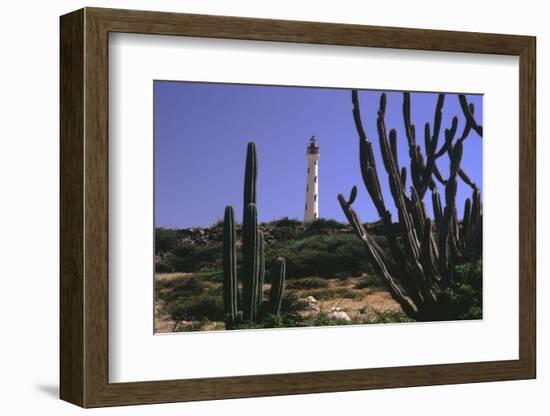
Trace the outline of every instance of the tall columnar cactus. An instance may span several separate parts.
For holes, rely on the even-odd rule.
[[[386,96],[382,93],[377,118],[377,128],[381,155],[398,217],[398,226],[394,224],[382,195],[372,144],[367,137],[362,123],[357,90],[352,92],[353,116],[359,139],[360,168],[365,186],[382,221],[390,252],[385,253],[364,227],[352,206],[357,194],[357,187],[353,188],[348,200],[341,193],[337,197],[348,220],[363,243],[373,265],[385,282],[393,298],[401,305],[404,312],[410,317],[420,321],[455,319],[460,312],[453,303],[448,289],[455,284],[454,270],[456,264],[477,259],[481,257],[482,217],[480,194],[478,187],[461,168],[463,144],[472,130],[482,137],[482,128],[474,119],[474,105],[468,103],[465,96],[459,95],[460,105],[465,117],[465,126],[460,137],[455,140],[459,118],[454,117],[450,127],[444,131],[444,143],[438,148],[445,94],[440,94],[436,105],[433,126],[427,122],[424,129],[425,157],[416,141],[415,127],[411,122],[410,93],[403,94],[403,115],[410,162],[411,185],[409,194],[406,189],[407,168],[399,166],[397,155],[397,132],[392,128],[388,136],[385,123]],[[457,178],[472,188],[472,199],[466,199],[463,220],[459,221],[456,206]],[[438,168],[437,161],[445,155],[449,158],[449,176],[445,179]],[[434,219],[429,218],[424,203],[424,197],[428,190],[431,194]],[[434,181],[440,182],[445,188],[444,206]]]
[[[235,228],[233,207],[229,206],[225,208],[223,235],[223,267],[224,271],[223,290],[223,298],[226,317],[228,322],[235,323],[239,320],[238,313],[238,308],[237,297],[238,293],[237,272],[236,230]]]
[[[255,143],[249,142],[247,150],[244,189],[244,206],[242,232],[242,293],[239,294],[237,272],[236,231],[233,208],[229,206],[225,208],[223,243],[223,295],[226,318],[226,329],[233,329],[240,322],[260,322],[268,315],[279,315],[280,311],[284,288],[285,270],[285,261],[281,258],[277,259],[269,301],[263,301],[263,288],[265,277],[265,243],[263,234],[259,228],[257,216],[256,198],[257,161]]]

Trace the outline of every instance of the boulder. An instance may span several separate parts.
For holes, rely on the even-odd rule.
[[[317,312],[320,311],[319,304],[318,306],[318,301],[312,296],[307,296],[307,297],[303,299],[307,304],[306,309],[305,307],[306,310],[315,311]]]
[[[343,311],[338,307],[332,307],[328,314],[329,317],[334,319],[347,321],[351,321],[351,319],[348,314],[344,311]]]

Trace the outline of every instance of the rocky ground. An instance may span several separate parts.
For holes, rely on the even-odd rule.
[[[312,320],[321,315],[330,318],[331,323],[336,324],[371,323],[406,320],[398,303],[393,300],[388,292],[383,287],[365,287],[367,280],[366,276],[343,279],[325,279],[321,287],[312,287],[306,288],[302,286],[313,286],[321,283],[310,278],[298,279],[288,282],[284,295],[296,297],[301,302],[302,307],[299,313],[305,320]],[[159,296],[156,303],[155,316],[155,332],[160,333],[166,333],[193,330],[225,330],[223,321],[211,321],[201,322],[184,320],[176,323],[166,312],[166,301]],[[155,276],[156,281],[162,283],[165,293],[175,290],[171,285],[186,279],[191,274],[178,273],[159,274]],[[212,286],[221,290],[221,284],[217,283]],[[265,285],[265,291],[269,291],[269,285]]]

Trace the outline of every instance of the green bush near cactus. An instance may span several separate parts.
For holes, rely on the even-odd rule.
[[[325,288],[329,286],[328,280],[320,277],[310,277],[308,278],[296,279],[287,283],[287,287],[291,289],[310,289]]]

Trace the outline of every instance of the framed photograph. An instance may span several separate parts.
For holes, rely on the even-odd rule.
[[[523,379],[536,377],[535,288],[535,37],[91,8],[61,16],[61,399],[85,407],[92,407]]]

